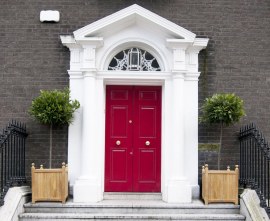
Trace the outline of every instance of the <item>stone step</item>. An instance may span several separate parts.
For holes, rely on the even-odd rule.
[[[130,193],[112,192],[108,192],[104,193],[104,200],[162,200],[162,196],[161,193]]]
[[[166,203],[160,200],[104,200],[100,202],[91,204],[75,203],[70,201],[65,204],[57,203],[50,203],[42,202],[33,204],[29,203],[24,205],[25,211],[27,213],[69,213],[98,214],[138,214],[136,213],[145,214],[239,214],[239,206],[231,204],[216,204],[204,205],[200,200],[196,200],[189,204],[172,204]]]
[[[69,221],[92,220],[101,221],[112,220],[123,220],[127,221],[142,220],[154,221],[161,220],[159,221],[175,220],[179,220],[192,221],[196,220],[205,221],[214,220],[225,221],[234,221],[245,220],[244,216],[237,214],[138,214],[101,214],[67,213],[66,214],[62,213],[24,213],[19,216],[19,221],[54,221],[52,220],[61,221]]]

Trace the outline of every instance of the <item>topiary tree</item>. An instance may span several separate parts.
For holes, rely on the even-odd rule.
[[[204,123],[213,124],[219,124],[220,126],[220,143],[218,151],[218,169],[220,169],[221,152],[222,146],[223,128],[224,126],[228,126],[233,124],[237,122],[241,119],[242,116],[245,116],[245,112],[243,106],[243,100],[234,94],[229,93],[227,94],[215,94],[211,97],[210,98],[206,98],[203,104],[201,109],[202,111],[202,115],[200,119],[200,122]]]
[[[80,106],[79,102],[75,99],[74,101],[70,100],[70,92],[68,88],[62,90],[54,90],[50,91],[42,90],[40,91],[40,95],[32,101],[32,104],[29,110],[30,115],[32,116],[39,122],[50,126],[50,145],[49,162],[49,166],[51,169],[52,157],[52,132],[53,126],[63,125],[68,124],[68,125],[72,122],[73,118],[73,114]]]

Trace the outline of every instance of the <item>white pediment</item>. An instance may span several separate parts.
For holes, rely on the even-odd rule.
[[[70,66],[70,70],[79,71],[87,69],[95,69],[100,71],[104,71],[108,70],[108,66],[114,56],[122,50],[130,48],[137,47],[147,51],[155,57],[159,64],[162,71],[175,71],[198,72],[198,55],[199,51],[206,47],[209,39],[205,38],[196,38],[195,34],[176,24],[138,5],[134,4],[88,25],[73,32],[73,36],[60,36],[62,43],[70,49],[71,53]]]
[[[82,28],[74,31],[74,36],[76,40],[82,40],[88,37],[97,37],[101,35],[101,33],[107,32],[111,30],[116,30],[123,29],[133,24],[138,24],[147,25],[154,29],[159,29],[166,33],[167,35],[172,36],[177,39],[183,39],[193,42],[196,36],[195,34],[164,18],[136,4],[134,4],[117,12],[105,17]]]

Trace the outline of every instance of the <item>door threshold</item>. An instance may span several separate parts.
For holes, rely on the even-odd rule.
[[[144,193],[138,192],[104,192],[104,200],[162,200],[162,195],[161,193],[143,192]]]

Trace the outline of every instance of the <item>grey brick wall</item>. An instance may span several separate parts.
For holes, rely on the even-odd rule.
[[[251,121],[256,123],[270,140],[269,106],[270,102],[269,90],[270,82],[270,4],[269,0],[214,0],[149,0],[145,1],[117,0],[30,0],[26,1],[14,0],[0,0],[0,6],[0,128],[4,128],[10,118],[16,119],[27,123],[29,135],[27,142],[27,173],[29,177],[31,162],[48,164],[49,131],[47,127],[34,122],[29,116],[27,112],[33,98],[38,95],[40,89],[61,89],[68,85],[69,51],[60,43],[59,34],[70,34],[75,30],[132,4],[136,3],[170,20],[202,37],[210,38],[208,49],[200,53],[200,68],[202,72],[199,84],[199,93],[200,105],[205,97],[217,92],[233,92],[244,98],[247,115],[240,123],[225,130],[222,164],[235,164],[239,160],[237,135],[240,125]],[[63,161],[67,161],[67,127],[54,129],[54,166],[59,165]],[[218,142],[218,134],[216,128],[199,125],[199,143]],[[55,23],[39,23],[39,14],[41,10],[59,10],[61,14],[61,22]],[[210,153],[207,157],[214,167],[216,154]],[[206,153],[202,152],[200,156],[200,164],[204,161]]]

